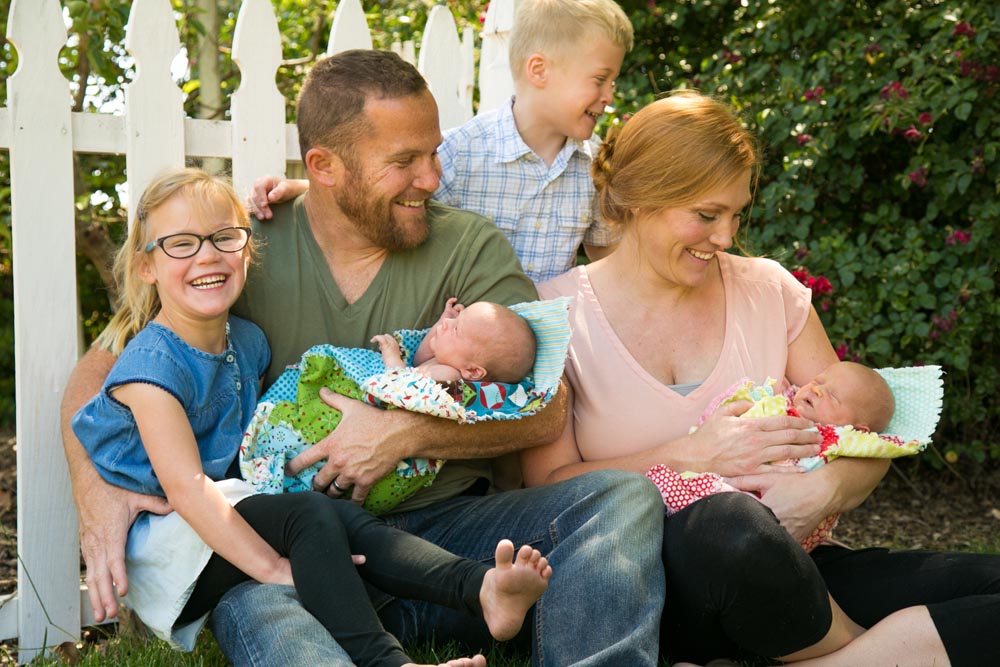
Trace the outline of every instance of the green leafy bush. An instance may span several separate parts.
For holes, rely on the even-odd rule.
[[[733,3],[704,0],[696,2],[627,2],[638,33],[636,53],[620,82],[622,116],[672,87],[693,87],[722,98],[736,106],[764,143],[766,163],[747,237],[752,251],[779,259],[813,289],[815,305],[839,354],[877,367],[940,363],[947,373],[944,415],[935,440],[949,459],[1000,460],[998,395],[1000,391],[996,290],[1000,179],[997,151],[1000,144],[1000,8],[979,3],[820,0],[816,3],[750,2],[733,10]]]

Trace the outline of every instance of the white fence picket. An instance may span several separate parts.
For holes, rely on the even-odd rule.
[[[275,84],[275,76],[281,61],[281,44],[276,19],[269,0],[244,0],[239,12],[235,30],[232,55],[241,72],[241,84],[231,98],[233,140],[232,149],[232,169],[233,185],[241,195],[248,193],[254,178],[266,174],[285,175],[286,152],[284,127],[285,123],[285,100]]]
[[[60,396],[78,355],[76,305],[73,152],[126,154],[127,189],[133,199],[160,170],[184,164],[185,157],[232,159],[235,184],[244,190],[258,173],[283,173],[285,163],[299,161],[296,127],[284,122],[285,103],[274,82],[280,56],[280,36],[269,0],[244,0],[238,16],[232,56],[241,71],[241,84],[232,99],[232,121],[185,118],[182,93],[171,75],[171,65],[181,48],[170,0],[133,0],[125,45],[135,60],[136,78],[125,88],[125,114],[71,113],[69,87],[58,68],[58,53],[68,39],[59,0],[11,0],[7,38],[18,52],[19,68],[7,81],[7,106],[0,109],[0,149],[10,149],[13,232],[18,466],[18,592],[0,601],[0,639],[17,638],[22,662],[29,660],[45,648],[78,637],[81,623],[94,621],[80,587],[77,527],[58,424]],[[472,33],[467,29],[460,41],[453,18],[443,7],[433,8],[417,61],[440,105],[443,130],[471,117],[474,75]],[[326,53],[373,46],[360,0],[339,0]],[[509,71],[504,67],[479,72],[480,100],[505,100],[511,89]],[[486,24],[502,34],[509,30],[515,0],[492,0]],[[415,62],[413,42],[393,46],[408,62]]]
[[[137,198],[151,180],[162,171],[184,165],[184,121],[183,94],[171,76],[171,64],[180,51],[180,42],[170,0],[134,0],[126,30],[125,47],[134,58],[136,65],[136,78],[125,88],[126,136],[126,169],[128,181],[130,209],[133,210]]]
[[[478,113],[495,109],[508,100],[514,91],[508,56],[510,34],[513,26],[517,0],[503,0],[490,3],[483,23],[479,70],[480,101]]]
[[[472,117],[471,99],[467,107],[462,105],[460,93],[463,72],[462,50],[453,16],[445,7],[438,5],[431,9],[424,31],[418,61],[418,66],[437,102],[441,127],[448,128],[459,125]]]
[[[10,166],[17,184],[12,189],[14,301],[17,464],[18,583],[17,621],[21,663],[27,662],[45,646],[72,640],[79,630],[80,616],[78,534],[66,463],[61,446],[58,418],[62,390],[78,354],[77,325],[71,102],[66,81],[58,69],[58,54],[68,38],[58,2],[14,0],[9,13],[8,37],[19,53],[19,68],[7,82],[10,113]]]
[[[360,0],[342,0],[337,4],[326,53],[330,55],[353,49],[371,49],[373,45],[365,14],[362,8]]]

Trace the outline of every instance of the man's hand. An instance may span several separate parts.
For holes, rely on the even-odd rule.
[[[86,579],[90,604],[97,622],[117,616],[118,600],[115,594],[116,587],[119,596],[127,594],[128,586],[124,556],[128,530],[140,512],[147,511],[164,515],[172,510],[165,498],[138,494],[112,485],[99,478],[89,485],[84,498],[77,498],[81,548],[87,568]]]
[[[288,463],[286,473],[293,475],[321,460],[327,461],[313,479],[313,489],[325,492],[332,497],[340,497],[353,486],[349,497],[356,502],[363,502],[373,484],[394,470],[398,462],[408,455],[401,447],[407,439],[408,424],[415,416],[403,410],[382,410],[323,388],[319,396],[329,405],[342,413],[341,421],[332,433]]]

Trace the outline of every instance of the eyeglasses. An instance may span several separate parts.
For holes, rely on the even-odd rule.
[[[208,235],[202,235],[191,233],[179,233],[162,237],[148,243],[144,252],[152,252],[158,245],[168,257],[180,259],[192,257],[199,252],[204,241],[209,240],[215,248],[221,252],[234,253],[243,250],[248,243],[251,235],[251,227],[227,227]]]

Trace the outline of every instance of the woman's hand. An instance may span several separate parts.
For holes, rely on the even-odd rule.
[[[812,474],[788,475],[772,473],[739,476],[725,480],[735,487],[745,491],[755,491],[759,493],[761,501],[771,509],[782,524],[795,540],[802,541],[827,517],[838,512],[834,500],[837,496],[837,488],[831,485],[831,479],[815,470]]]
[[[722,406],[696,431],[690,436],[696,444],[695,449],[702,458],[703,463],[694,469],[699,472],[715,472],[727,477],[765,473],[784,474],[802,472],[797,467],[776,464],[787,459],[805,458],[819,454],[822,437],[818,432],[805,430],[813,426],[812,422],[798,417],[781,416],[746,419],[738,417],[750,407],[752,403],[741,401]]]

